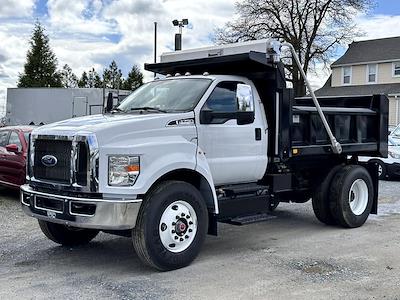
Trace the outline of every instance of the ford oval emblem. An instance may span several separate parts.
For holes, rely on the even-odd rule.
[[[52,167],[56,166],[56,165],[58,161],[56,157],[52,155],[46,155],[41,158],[41,160],[42,164],[48,167]]]

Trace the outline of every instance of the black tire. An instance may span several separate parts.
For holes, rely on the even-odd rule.
[[[273,212],[278,206],[280,202],[270,201],[272,202],[269,202],[268,210],[269,212]]]
[[[46,236],[48,238],[54,242],[60,244],[64,246],[73,246],[84,245],[88,243],[98,235],[99,231],[97,230],[88,229],[84,229],[73,227],[69,227],[64,225],[38,220],[40,227],[42,231]]]
[[[166,181],[157,185],[145,198],[140,209],[135,228],[133,230],[132,235],[133,243],[135,250],[142,262],[161,271],[173,270],[184,267],[190,264],[197,256],[205,239],[208,223],[208,213],[207,208],[201,194],[195,187],[188,183],[180,181]],[[187,248],[180,252],[173,252],[167,249],[162,243],[159,231],[161,218],[164,212],[170,205],[177,201],[184,201],[191,205],[196,214],[197,220],[197,231],[192,241]]]
[[[366,221],[372,209],[374,192],[373,183],[370,175],[367,170],[363,167],[355,165],[349,165],[342,168],[334,177],[331,184],[330,193],[330,206],[331,212],[337,223],[342,226],[348,228],[354,228],[362,226]],[[352,185],[358,183],[356,182],[362,183],[367,194],[366,194],[364,203],[366,203],[365,206],[361,205],[362,208],[358,214],[354,213],[350,206],[351,201],[348,197],[355,197],[354,192],[350,193]]]
[[[330,207],[329,191],[332,180],[335,175],[343,166],[336,166],[330,171],[324,179],[317,187],[313,194],[312,201],[312,205],[314,213],[317,219],[321,222],[327,225],[336,225],[337,223],[331,212]]]

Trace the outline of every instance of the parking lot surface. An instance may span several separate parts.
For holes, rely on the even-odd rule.
[[[21,210],[17,194],[6,190],[0,190],[0,299],[75,299],[79,298],[92,299],[112,298],[117,299],[290,299],[400,299],[400,182],[381,181],[380,186],[380,215],[371,216],[363,227],[355,229],[347,229],[326,226],[318,222],[313,214],[310,202],[303,204],[280,204],[275,213],[275,217],[265,222],[242,226],[220,224],[218,237],[208,236],[199,257],[188,267],[176,271],[161,273],[142,265],[134,252],[130,239],[101,233],[95,240],[86,246],[74,248],[64,248],[48,240],[41,232],[36,220],[24,215]]]

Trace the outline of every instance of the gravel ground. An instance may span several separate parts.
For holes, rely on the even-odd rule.
[[[78,298],[93,299],[111,298],[116,299],[319,299],[400,299],[400,237],[400,183],[383,181],[380,185],[380,215],[371,217],[363,227],[350,230],[322,225],[314,217],[310,203],[302,204],[281,204],[276,211],[276,217],[265,222],[242,226],[220,225],[218,237],[208,236],[200,256],[189,267],[172,272],[160,273],[142,265],[136,255],[129,239],[101,233],[96,239],[87,246],[75,248],[63,248],[46,239],[41,232],[35,219],[25,216],[21,211],[17,194],[4,190],[0,190],[0,299],[74,299]]]

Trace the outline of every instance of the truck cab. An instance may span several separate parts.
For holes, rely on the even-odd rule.
[[[159,270],[170,270],[186,266],[197,256],[207,233],[216,235],[218,222],[242,225],[263,219],[280,202],[305,202],[312,198],[314,210],[318,219],[323,223],[348,227],[360,227],[371,213],[377,213],[377,165],[371,164],[363,165],[357,161],[359,155],[387,156],[387,99],[382,96],[320,99],[329,124],[341,145],[342,153],[333,151],[316,109],[309,98],[294,99],[291,89],[286,88],[283,65],[267,56],[268,41],[253,42],[186,51],[163,55],[161,63],[145,65],[146,69],[163,75],[137,89],[120,104],[104,114],[71,119],[43,126],[32,131],[27,167],[27,184],[21,187],[21,199],[23,210],[29,215],[38,219],[43,233],[51,240],[62,245],[70,246],[88,243],[99,231],[131,237],[137,253],[143,262]]]

